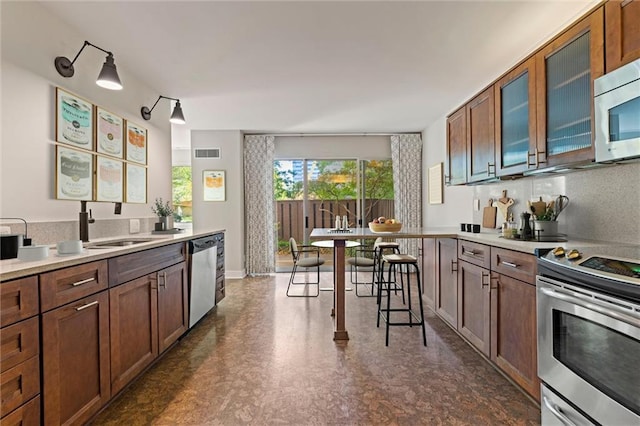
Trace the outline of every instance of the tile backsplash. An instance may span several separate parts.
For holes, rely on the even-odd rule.
[[[28,222],[28,237],[31,238],[34,245],[52,245],[65,240],[79,239],[79,224],[77,220],[75,221],[43,222]],[[100,238],[104,238],[121,236],[129,234],[129,220],[133,218],[125,218],[121,219],[96,219],[95,223],[89,225],[89,232],[90,240]],[[154,223],[158,220],[154,217],[150,218],[140,218],[140,233],[150,233],[154,228]],[[20,222],[7,221],[3,221],[3,225],[10,227],[12,233],[24,234],[24,223]]]
[[[596,169],[578,171],[561,175],[531,177],[474,187],[474,198],[479,199],[481,210],[473,212],[474,223],[482,223],[482,207],[486,206],[489,199],[497,200],[502,197],[502,190],[507,190],[507,197],[514,199],[515,203],[510,209],[517,223],[522,212],[527,211],[527,200],[537,201],[541,196],[543,201],[551,201],[559,195],[567,195],[571,202],[558,218],[558,231],[572,238],[588,239],[636,244],[640,244],[640,162],[635,162]],[[497,228],[504,220],[498,211]]]

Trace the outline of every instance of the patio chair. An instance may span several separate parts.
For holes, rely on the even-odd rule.
[[[325,260],[320,258],[320,251],[318,247],[306,245],[298,245],[294,238],[290,238],[289,243],[293,261],[293,266],[286,295],[289,297],[317,297],[319,294],[320,272],[320,266],[324,264]],[[306,276],[304,282],[295,282],[295,276],[299,267],[304,268],[308,271],[309,268],[317,268],[317,278],[315,282],[310,282],[306,281]],[[302,285],[306,286],[313,285],[317,286],[315,294],[289,294],[292,285]],[[311,256],[302,256],[311,254]]]

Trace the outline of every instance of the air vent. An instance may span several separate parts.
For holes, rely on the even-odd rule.
[[[195,149],[195,158],[216,158],[214,159],[220,158],[220,149],[218,148],[207,148],[203,149]]]

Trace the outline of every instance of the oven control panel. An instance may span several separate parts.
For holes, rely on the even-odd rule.
[[[640,278],[640,263],[629,261],[613,259],[603,257],[593,256],[581,263],[580,266],[600,271],[618,275],[635,278]]]

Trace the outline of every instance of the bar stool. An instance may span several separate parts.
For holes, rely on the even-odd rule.
[[[350,266],[350,282],[356,286],[356,296],[361,297],[374,297],[373,289],[375,284],[375,278],[376,274],[375,269],[376,264],[375,249],[357,248],[355,250],[355,256],[347,259],[347,262]],[[371,281],[358,281],[358,268],[372,269]],[[371,285],[371,294],[362,295],[358,290],[361,285],[367,286]]]
[[[403,305],[405,302],[404,288],[398,285],[396,277],[396,272],[394,267],[393,274],[393,281],[387,282],[384,281],[384,265],[382,260],[385,253],[385,251],[396,254],[400,254],[399,245],[397,242],[384,242],[380,236],[374,243],[374,259],[375,263],[374,268],[374,277],[376,277],[375,281],[379,290],[381,285],[386,284],[389,288],[393,283],[393,289],[396,295],[399,288],[402,293]],[[378,290],[377,295],[377,304],[379,305],[381,301],[381,294]]]
[[[388,286],[384,289],[387,293],[387,301],[386,308],[382,308],[382,303],[378,303],[377,327],[379,327],[381,315],[386,323],[386,341],[385,346],[388,346],[389,340],[389,330],[390,326],[407,326],[412,327],[419,324],[422,328],[423,342],[427,347],[425,324],[424,318],[421,286],[420,273],[416,257],[406,254],[388,254],[383,256],[383,263],[389,264],[388,275],[388,281],[390,281],[392,271],[398,266],[405,265],[407,272],[407,298],[408,306],[405,308],[391,308],[390,300],[392,287]],[[419,302],[419,317],[412,311],[411,296],[411,287],[409,269],[409,265],[415,269],[417,280],[417,286]],[[408,322],[391,322],[390,317],[391,312],[408,312]],[[400,272],[400,278],[403,290],[405,288],[402,270]],[[380,285],[378,288],[378,296],[380,300],[383,289]]]

